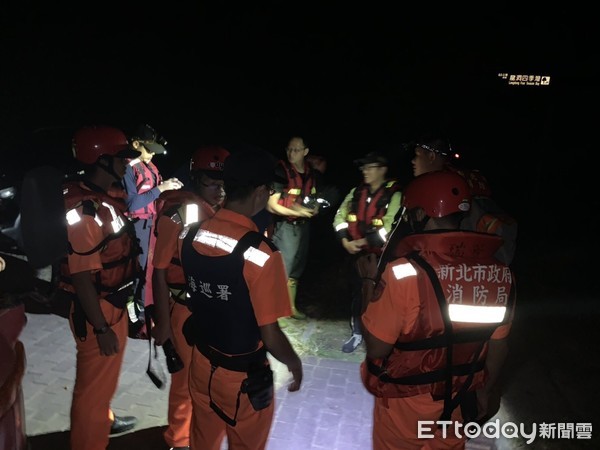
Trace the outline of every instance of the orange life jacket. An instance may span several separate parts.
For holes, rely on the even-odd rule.
[[[279,163],[283,168],[288,181],[286,188],[282,193],[278,203],[288,208],[292,207],[294,203],[301,204],[306,196],[314,196],[316,192],[315,175],[313,170],[308,163],[304,162],[304,175],[301,174],[287,161],[280,160]],[[296,216],[287,219],[291,221],[297,220]]]
[[[482,196],[491,197],[492,193],[487,179],[479,170],[475,169],[468,170],[463,168],[458,168],[450,164],[448,164],[444,167],[449,171],[460,174],[466,181],[471,190],[471,194],[474,196]]]
[[[479,170],[472,170],[460,169],[448,164],[445,169],[459,174],[466,180],[470,188],[473,197],[472,200],[471,209],[461,223],[461,229],[481,232],[498,235],[503,238],[503,243],[496,253],[496,257],[505,263],[510,264],[514,257],[516,249],[516,241],[518,229],[517,220],[500,207],[492,197],[492,193],[488,181]]]
[[[191,191],[182,189],[180,190],[170,190],[162,192],[156,201],[156,207],[157,215],[154,228],[154,233],[158,235],[158,230],[156,227],[158,224],[159,217],[166,215],[170,217],[179,212],[179,208],[184,204],[189,203],[199,203],[202,201],[198,195]]]
[[[499,325],[506,323],[511,319],[515,295],[514,276],[509,267],[497,261],[493,255],[502,242],[498,236],[464,231],[453,231],[416,234],[404,237],[398,244],[394,254],[407,258],[388,263],[388,268],[396,277],[398,283],[417,283],[420,303],[420,312],[416,323],[408,335],[399,337],[390,355],[382,359],[366,359],[361,368],[361,374],[366,388],[376,397],[408,397],[429,392],[435,400],[445,399],[445,412],[450,412],[459,404],[463,394],[481,387],[485,378],[484,368],[489,338]],[[466,320],[468,306],[475,312]],[[383,289],[382,281],[376,289]],[[485,319],[494,316],[494,321]]]
[[[162,193],[157,200],[157,216],[155,220],[154,232],[158,237],[159,229],[158,225],[161,217],[166,216],[175,221],[181,224],[181,229],[183,229],[186,219],[184,206],[194,204],[198,206],[199,211],[199,220],[203,220],[214,215],[215,211],[212,207],[199,196],[192,191],[182,190],[170,190]],[[167,283],[177,300],[184,301],[183,294],[186,287],[185,281],[185,277],[177,251],[175,251],[166,274]]]
[[[390,180],[381,185],[375,193],[371,194],[367,184],[362,184],[355,189],[352,200],[349,205],[349,210],[346,219],[348,226],[348,232],[353,240],[364,238],[368,232],[380,229],[384,227],[383,217],[385,216],[391,198],[394,193],[400,190],[399,184],[394,180]],[[380,254],[382,249],[381,247],[368,247],[365,251]]]
[[[92,275],[94,284],[98,293],[98,298],[105,298],[117,306],[125,306],[127,298],[128,287],[133,286],[134,279],[140,275],[140,269],[137,257],[140,251],[135,235],[135,230],[132,223],[124,214],[126,208],[124,202],[114,198],[105,193],[98,190],[87,189],[77,182],[69,182],[64,184],[64,194],[65,208],[68,217],[70,211],[81,206],[83,214],[95,217],[102,228],[104,239],[92,248],[83,249],[74,248],[69,241],[69,254],[89,255],[99,251],[103,268]],[[59,287],[70,292],[75,292],[72,282],[66,255],[61,262],[61,272]]]

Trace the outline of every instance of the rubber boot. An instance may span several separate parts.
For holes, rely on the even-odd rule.
[[[289,277],[288,282],[288,289],[290,297],[292,310],[292,318],[298,320],[306,320],[306,315],[296,309],[296,304],[297,284],[297,280]]]

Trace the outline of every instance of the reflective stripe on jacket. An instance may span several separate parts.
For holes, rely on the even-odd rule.
[[[246,259],[269,258],[258,248],[264,237],[259,232],[250,231],[238,241],[227,236],[218,235],[199,228],[200,223],[196,223],[184,229],[179,238],[181,241],[181,260],[186,279],[188,296],[187,303],[192,312],[193,339],[196,344],[207,345],[223,354],[232,355],[248,354],[257,351],[261,344],[261,335],[252,304],[247,284],[242,272]],[[193,246],[194,239],[211,246],[219,242],[226,242],[233,247],[228,254],[221,256],[208,256],[200,254]],[[249,247],[254,247],[248,252]]]
[[[387,265],[386,270],[391,271],[395,283],[416,283],[419,294],[419,314],[416,322],[408,334],[399,337],[391,354],[385,359],[367,359],[361,370],[364,384],[373,395],[380,397],[407,397],[428,393],[438,400],[463,389],[470,391],[480,387],[484,381],[484,368],[488,340],[497,327],[511,320],[514,303],[514,277],[510,268],[492,257],[502,241],[496,236],[461,231],[417,234],[405,237],[399,244],[396,255],[405,257]]]
[[[99,252],[102,263],[103,269],[92,275],[94,284],[100,298],[104,298],[118,292],[124,292],[126,288],[132,286],[134,278],[140,275],[138,259],[139,249],[135,236],[135,232],[132,222],[124,215],[125,207],[123,202],[110,196],[103,192],[87,189],[77,182],[69,182],[64,185],[64,195],[67,223],[79,220],[81,214],[93,216],[97,224],[101,227],[104,239],[93,248],[79,249],[69,243],[70,252],[84,255]],[[71,283],[71,276],[68,265],[67,256],[61,261],[61,278],[59,284],[61,288],[70,292],[75,292],[74,288]]]
[[[157,202],[157,216],[155,220],[154,233],[158,237],[160,231],[159,226],[160,218],[165,216],[180,226],[180,232],[186,226],[196,222],[204,220],[214,215],[215,211],[211,206],[198,195],[193,192],[184,190],[170,190],[162,193]],[[185,278],[177,250],[175,251],[166,273],[166,280],[173,293],[178,295],[181,299],[182,293],[185,289]]]
[[[369,239],[369,247],[364,249],[367,252],[381,254],[381,249],[386,240],[387,231],[383,219],[388,211],[389,204],[392,197],[395,193],[400,191],[400,185],[394,180],[389,180],[381,185],[374,193],[370,192],[369,185],[365,184],[361,184],[355,188],[352,198],[348,204],[348,209],[346,214],[345,221],[334,227],[339,237],[346,237],[350,240],[355,240],[367,237],[368,234],[376,233],[380,233],[378,239]]]

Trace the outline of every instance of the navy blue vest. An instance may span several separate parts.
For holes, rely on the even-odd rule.
[[[250,231],[243,236],[230,254],[221,256],[207,256],[199,254],[193,247],[192,242],[201,223],[196,223],[191,226],[182,244],[181,258],[187,286],[188,304],[191,310],[195,337],[199,342],[206,344],[223,353],[233,355],[247,353],[257,350],[261,337],[250,298],[247,284],[243,276],[244,253],[250,246],[258,248],[264,237],[258,232]]]

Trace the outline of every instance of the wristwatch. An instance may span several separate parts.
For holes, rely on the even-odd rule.
[[[96,335],[106,334],[110,328],[108,324],[106,324],[100,328],[93,328],[93,333]]]

